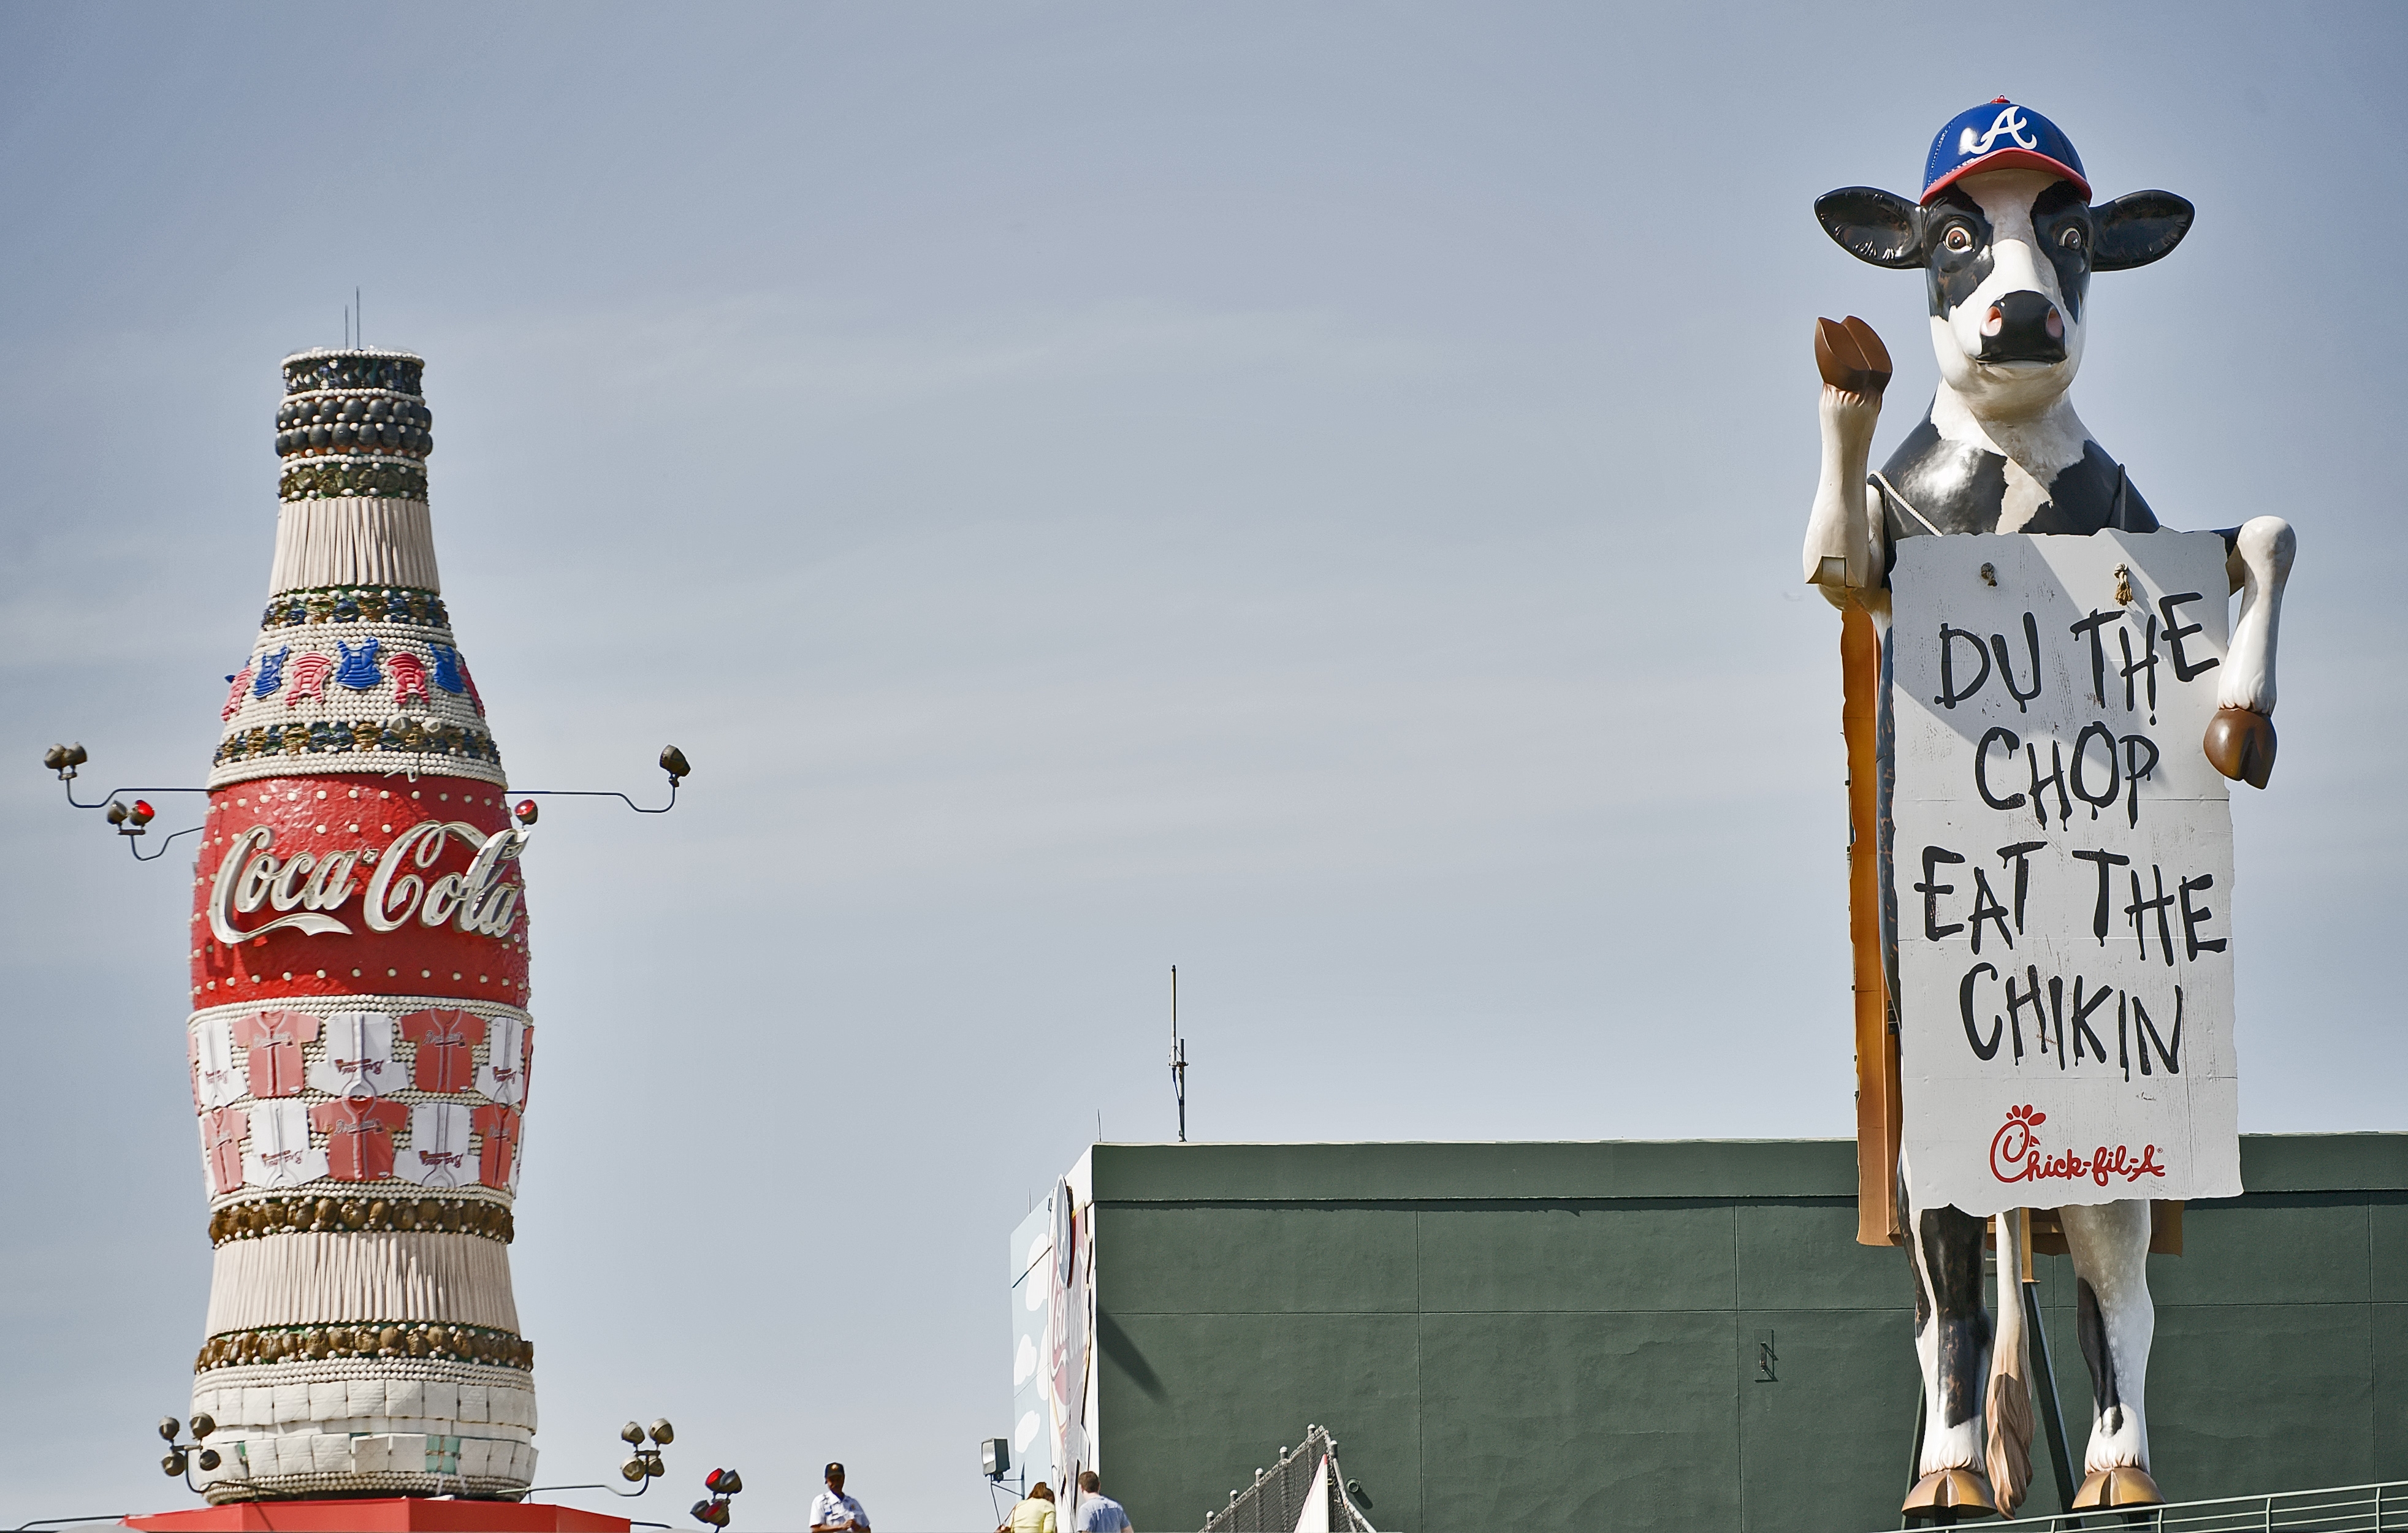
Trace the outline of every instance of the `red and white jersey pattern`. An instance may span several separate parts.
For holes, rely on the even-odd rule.
[[[322,1024],[318,1017],[289,1009],[248,1012],[229,1019],[232,1040],[245,1050],[245,1073],[250,1096],[263,1099],[292,1096],[300,1089],[303,1082],[302,1050],[318,1038]]]
[[[307,997],[275,1010],[222,1009],[194,1014],[188,1033],[208,1193],[213,1202],[286,1191],[312,1182],[391,1181],[423,1189],[486,1189],[485,1196],[515,1191],[534,1028],[517,1008],[411,1005],[412,997],[390,997],[385,1010],[331,1009],[327,1000]],[[381,1135],[383,1144],[371,1147],[361,1135]]]
[[[231,1019],[219,1016],[193,1025],[188,1051],[194,1076],[194,1095],[196,1107],[204,1110],[222,1107],[247,1094],[243,1067],[238,1064],[232,1035]]]
[[[523,1106],[526,1098],[532,1047],[532,1029],[497,1016],[487,1024],[488,1062],[478,1069],[477,1090],[493,1101]]]
[[[393,1057],[394,1017],[379,1011],[347,1010],[332,1013],[324,1022],[325,1049],[308,1074],[308,1083],[315,1090],[344,1097],[373,1096],[399,1088],[405,1076]]]
[[[438,1094],[455,1094],[468,1090],[477,1072],[472,1064],[474,1044],[488,1026],[484,1020],[458,1008],[418,1010],[400,1018],[399,1027],[404,1039],[417,1046],[412,1085],[419,1091]],[[517,1025],[496,1018],[493,1026]]]
[[[248,1111],[249,1147],[242,1159],[243,1185],[262,1189],[297,1187],[329,1176],[328,1151],[312,1146],[307,1105],[296,1100],[278,1100],[256,1104]]]
[[[200,1121],[205,1176],[212,1197],[232,1192],[243,1183],[242,1142],[248,1129],[248,1112],[242,1108],[222,1107],[204,1112]]]
[[[470,1137],[475,1110],[462,1104],[451,1102],[420,1102],[410,1108],[410,1149],[396,1168],[399,1178],[427,1190],[453,1190],[477,1183]]]
[[[328,1174],[336,1181],[374,1182],[391,1178],[396,1167],[393,1135],[412,1110],[405,1104],[365,1096],[347,1096],[314,1104],[308,1109],[311,1126],[327,1137]]]

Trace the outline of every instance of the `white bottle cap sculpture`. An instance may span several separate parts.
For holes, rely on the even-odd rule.
[[[215,1417],[222,1465],[207,1476],[211,1502],[370,1494],[514,1496],[531,1484],[535,1463],[531,1346],[520,1334],[508,1261],[532,1045],[520,850],[498,752],[440,597],[425,483],[432,432],[416,355],[352,348],[288,357],[276,442],[283,470],[270,600],[250,660],[230,678],[195,881],[190,1054],[215,1259],[206,1340],[197,1360],[193,1411]]]

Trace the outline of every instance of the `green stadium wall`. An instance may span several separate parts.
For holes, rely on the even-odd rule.
[[[1856,1244],[1853,1140],[1483,1144],[1098,1145],[1093,1150],[1100,1457],[1110,1487],[1144,1529],[1194,1528],[1314,1422],[1327,1426],[1382,1533],[1483,1527],[1811,1529],[1824,1533],[1898,1526],[1917,1402],[1906,1254]],[[2171,1499],[2191,1499],[2408,1477],[2408,1135],[2244,1137],[2244,1196],[2187,1208],[2185,1255],[2150,1258],[2157,1326],[2146,1397],[2156,1476]],[[2035,1262],[2074,1456],[2087,1437],[2089,1384],[2073,1335],[2071,1262],[2044,1256]],[[2059,1510],[2045,1451],[2036,1447],[2030,1515]]]

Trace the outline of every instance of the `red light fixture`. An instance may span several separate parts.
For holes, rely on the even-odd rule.
[[[707,1526],[724,1529],[729,1526],[731,1514],[729,1499],[743,1488],[740,1475],[732,1469],[713,1469],[704,1479],[705,1487],[712,1494],[709,1499],[695,1502],[689,1513]]]

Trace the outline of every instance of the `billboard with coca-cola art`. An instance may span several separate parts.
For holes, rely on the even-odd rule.
[[[2231,943],[2232,842],[2226,782],[2197,747],[2215,712],[2227,640],[2227,547],[2218,534],[2108,532],[2092,537],[1965,536],[1900,538],[1892,580],[1893,886],[1905,1151],[1921,1202],[1986,1214],[2012,1208],[2235,1196],[2240,1193]]]

